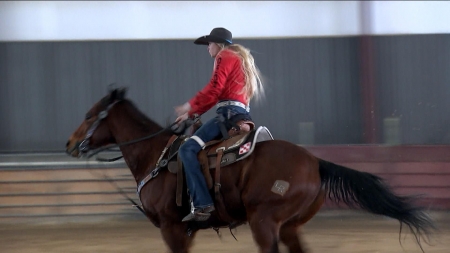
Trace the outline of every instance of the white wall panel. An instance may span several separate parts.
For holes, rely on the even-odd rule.
[[[330,35],[354,35],[359,33],[359,3],[354,1],[343,2],[333,1],[225,1],[199,1],[193,2],[183,1],[50,1],[1,1],[0,6],[0,41],[59,40],[72,40],[177,39],[195,38],[209,33],[212,28],[222,26],[231,30],[236,38],[321,36]]]
[[[357,1],[197,1],[193,2],[187,1],[0,1],[0,41],[93,40],[129,40],[152,39],[192,39],[208,33],[214,27],[222,26],[231,30],[236,38],[300,37],[315,36],[344,36],[361,34],[361,16],[370,15],[370,34],[415,34],[450,33],[450,1],[372,1],[364,3]],[[361,13],[361,4],[368,6],[370,13]]]
[[[373,34],[415,34],[450,33],[450,1],[377,1],[372,3],[372,20]]]

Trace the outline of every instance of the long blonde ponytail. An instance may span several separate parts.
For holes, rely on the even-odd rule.
[[[242,61],[242,66],[245,77],[245,83],[243,91],[246,95],[249,101],[254,97],[257,100],[263,99],[265,94],[264,92],[263,77],[261,73],[256,65],[253,57],[249,49],[239,44],[233,44],[225,46],[224,44],[218,44],[222,49],[226,48],[237,54],[241,57]]]

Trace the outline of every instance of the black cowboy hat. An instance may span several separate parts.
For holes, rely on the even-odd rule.
[[[211,42],[217,43],[232,44],[232,33],[228,30],[224,28],[215,28],[209,33],[211,34],[200,37],[194,41],[195,44],[200,45],[207,45]]]

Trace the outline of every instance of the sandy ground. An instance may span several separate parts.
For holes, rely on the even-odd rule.
[[[85,223],[75,222],[59,224],[0,224],[0,253],[66,253],[91,252],[95,253],[106,252],[122,253],[131,252],[135,253],[164,252],[168,251],[162,240],[158,229],[146,220],[111,220],[107,222]],[[313,253],[325,253],[329,252],[338,253],[351,253],[355,252],[364,253],[387,253],[422,252],[409,233],[402,233],[402,246],[399,241],[399,224],[394,220],[370,216],[345,217],[321,215],[314,218],[303,229],[303,241],[309,251]],[[248,226],[244,225],[232,230],[238,241],[233,238],[228,229],[220,229],[221,239],[213,229],[200,231],[197,235],[192,252],[204,253],[209,252],[258,252],[257,248],[254,243]],[[432,240],[433,246],[424,245],[425,252],[432,253],[450,253],[450,222],[446,219],[439,219],[437,223],[442,232],[435,235]],[[287,252],[285,247],[281,246],[281,252]]]

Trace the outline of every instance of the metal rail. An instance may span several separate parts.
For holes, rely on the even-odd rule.
[[[136,193],[136,183],[126,165],[123,161],[118,161],[106,163],[93,160],[78,160],[63,154],[0,154],[0,222],[8,221],[14,218],[14,221],[44,218],[78,217],[77,219],[94,219],[106,216],[128,217],[143,217],[117,190],[111,190],[110,180],[120,184],[121,190],[134,200],[139,203]],[[97,172],[113,172],[114,176],[110,179],[104,178]],[[63,172],[65,178],[61,179],[61,172]],[[114,157],[118,154],[108,154]]]

